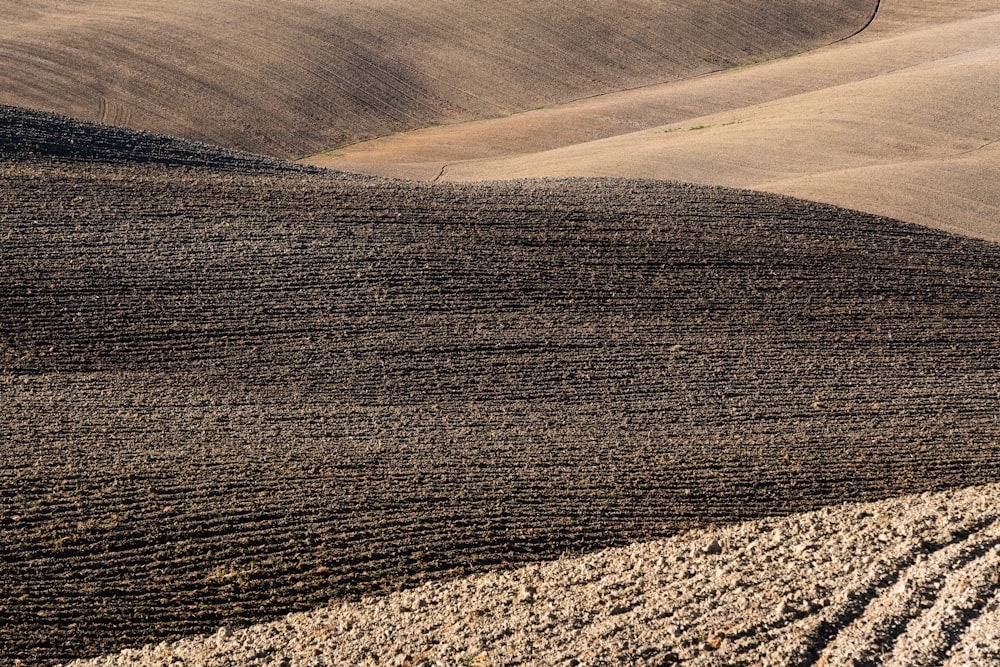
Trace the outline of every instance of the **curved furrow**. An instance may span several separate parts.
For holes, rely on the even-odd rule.
[[[828,658],[802,653],[816,619],[898,567],[907,568],[896,584],[913,584],[914,564],[898,557],[922,542],[939,548],[926,562],[962,545],[962,535],[994,514],[1000,488],[993,485],[951,492],[899,498],[872,504],[832,506],[816,512],[685,533],[668,539],[431,585],[348,603],[340,603],[244,630],[224,628],[216,633],[73,664],[132,666],[170,657],[222,665],[267,665],[274,656],[342,664],[410,658],[412,662],[471,660],[503,664],[553,664],[574,663],[656,665],[669,664],[828,664]],[[987,625],[997,606],[979,585],[991,569],[995,546],[983,557],[946,574],[941,590],[955,605],[942,605],[944,628],[931,624],[928,640],[963,630],[951,621],[960,617],[969,620],[959,655],[975,664],[989,664],[992,631]],[[927,656],[915,651],[908,656],[901,640],[893,657],[900,664],[920,664]],[[958,591],[962,582],[975,584],[977,600]],[[881,664],[882,657],[871,656],[862,664]],[[927,613],[913,624],[932,619]],[[984,530],[996,533],[995,522]]]
[[[973,614],[967,626],[952,644],[946,657],[941,662],[949,667],[973,664],[988,664],[1000,662],[1000,586],[995,579],[992,583],[995,593],[982,607],[977,614]]]
[[[981,616],[988,602],[1000,592],[1000,547],[994,546],[974,560],[959,567],[951,566],[933,586],[935,590],[922,592],[921,612],[907,624],[905,631],[896,641],[889,651],[885,651],[878,659],[883,664],[910,665],[939,665],[948,656],[953,654],[955,645],[970,631],[975,620]]]
[[[883,660],[885,650],[890,650],[914,618],[919,618],[933,605],[956,572],[979,569],[985,555],[994,553],[1000,541],[1000,527],[995,516],[986,516],[969,526],[964,526],[956,532],[954,541],[928,549],[928,545],[921,543],[908,545],[912,551],[903,555],[904,560],[890,565],[890,575],[877,581],[876,585],[863,593],[853,595],[850,604],[858,612],[838,617],[833,623],[825,620],[815,624],[817,629],[828,636],[831,629],[839,628],[833,636],[815,652],[826,664],[852,664]]]
[[[773,599],[744,599],[747,620],[732,625],[733,607],[727,603],[702,615],[684,619],[693,627],[714,628],[726,639],[726,654],[766,664],[866,664],[906,629],[906,623],[922,608],[931,604],[935,588],[945,580],[950,568],[978,564],[982,554],[990,553],[1000,542],[1000,528],[996,516],[972,517],[966,522],[952,524],[930,512],[921,521],[910,520],[910,525],[881,532],[877,525],[854,537],[880,546],[878,554],[843,561],[844,570],[831,578],[826,562],[841,560],[828,552],[822,534],[796,545],[793,557],[804,559],[801,568],[817,571],[814,577],[799,571],[795,577],[813,584],[810,590],[801,589],[802,601]],[[717,657],[709,650],[691,664],[713,664]],[[743,586],[754,586],[753,578],[746,578],[731,595],[738,597]],[[780,542],[772,548],[777,561],[790,557],[782,553]],[[928,532],[938,533],[930,542]],[[907,534],[919,534],[920,538],[910,538]],[[925,527],[939,525],[930,531]],[[762,545],[766,555],[769,547]]]

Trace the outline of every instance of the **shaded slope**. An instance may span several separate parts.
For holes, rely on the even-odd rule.
[[[1000,479],[1000,370],[1000,256],[995,245],[821,205],[735,190],[624,180],[421,185],[322,173],[280,173],[248,164],[242,173],[205,167],[68,162],[35,154],[35,159],[5,157],[0,172],[0,441],[5,464],[0,470],[0,579],[5,591],[0,656],[44,663],[311,608],[333,597],[665,535],[689,526],[792,512],[833,503]]]
[[[0,105],[0,158],[9,163],[55,160],[78,165],[89,163],[124,166],[147,165],[211,168],[216,171],[261,172],[317,172],[315,168],[278,159],[162,135],[132,130],[109,125],[80,121],[35,110]]]
[[[994,186],[999,165],[996,150],[980,150],[999,138],[1000,4],[972,1],[931,7],[923,0],[888,0],[868,31],[855,40],[788,59],[690,80],[611,95],[498,120],[436,128],[362,144],[310,160],[317,164],[386,175],[464,180],[545,176],[618,176],[660,178],[761,189],[828,202],[999,240],[1000,200]]]
[[[542,2],[453,0],[324,2],[194,1],[164,3],[105,0],[82,3],[0,1],[0,101],[283,156],[308,153],[343,143],[444,122],[501,115],[556,102],[683,77],[827,43],[854,32],[871,15],[875,0],[753,0],[715,0]]]

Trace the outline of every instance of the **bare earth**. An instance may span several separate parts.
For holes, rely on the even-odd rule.
[[[649,665],[802,664],[845,665],[991,665],[1000,661],[1000,485],[902,498],[877,503],[835,506],[782,519],[765,519],[717,529],[692,531],[670,538],[527,567],[508,572],[487,574],[293,615],[272,623],[241,629],[223,627],[211,635],[154,645],[113,656],[71,663],[72,667],[127,667],[160,664],[202,665],[206,667],[341,665]]]
[[[975,0],[943,4],[917,0],[885,0],[871,26],[856,37],[816,51],[747,68],[735,68],[708,76],[603,96],[495,120],[423,130],[369,142],[311,158],[310,163],[376,174],[428,179],[471,180],[551,176],[617,176],[667,179],[763,190],[817,200],[990,239],[1000,239],[1000,99],[1000,2]]]
[[[765,194],[652,181],[589,180],[426,185],[315,171],[287,163],[6,108],[0,126],[3,243],[0,247],[1,498],[2,659],[42,664],[272,619],[338,599],[672,535],[688,528],[814,510],[825,505],[1000,481],[997,350],[1000,346],[1000,257],[994,244],[818,204]]]
[[[472,0],[73,2],[0,0],[0,104],[0,148],[0,659],[0,664],[47,665],[109,653],[90,665],[350,665],[997,664],[1000,641],[1000,189],[1000,0],[673,0],[476,2]],[[112,124],[103,126],[23,108],[28,106]],[[325,150],[302,164],[280,159]]]
[[[876,0],[577,0],[570,2],[451,0],[364,0],[342,1],[286,0],[278,4],[264,0],[107,0],[83,2],[0,0],[0,102],[175,135],[285,157],[311,153],[346,143],[442,123],[494,117],[588,96],[673,80],[829,43],[855,32],[871,14]]]

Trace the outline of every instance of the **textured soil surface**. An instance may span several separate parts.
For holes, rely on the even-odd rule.
[[[694,530],[671,538],[505,572],[487,574],[289,616],[277,622],[244,629],[222,627],[212,634],[72,665],[100,667],[179,664],[212,667],[288,665],[638,665],[816,664],[831,665],[984,665],[1000,663],[1000,487],[995,485],[939,494],[905,497],[873,504],[843,505],[783,519],[760,520],[713,530]]]
[[[66,2],[61,0],[0,0],[0,102],[64,113],[71,116],[161,132],[284,157],[315,152],[349,142],[447,122],[493,117],[559,102],[686,77],[825,44],[852,34],[869,19],[877,0],[542,0],[286,0],[278,4],[264,0],[111,0]]]
[[[688,528],[816,509],[823,505],[1000,481],[1000,256],[996,245],[818,204],[750,192],[645,181],[586,180],[424,185],[306,170],[274,161],[3,108],[0,112],[0,505],[0,661],[42,664],[272,619],[345,597],[676,534]],[[114,147],[152,157],[141,163],[123,164]]]

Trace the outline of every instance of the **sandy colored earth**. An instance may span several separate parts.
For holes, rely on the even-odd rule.
[[[81,2],[3,0],[0,9],[0,102],[45,110],[286,157],[311,153],[346,143],[437,124],[497,116],[592,95],[676,79],[820,45],[851,34],[870,17],[875,0],[579,0],[572,2],[521,0],[354,0],[350,1],[176,0],[171,2],[124,0]]]
[[[459,180],[567,176],[618,176],[667,179],[764,190],[822,201],[990,239],[1000,239],[1000,150],[1000,3],[979,1],[941,4],[917,0],[886,0],[869,28],[854,38],[804,54],[687,80],[598,97],[495,120],[435,128],[380,139],[309,159],[313,163],[369,173],[414,178]]]
[[[998,159],[992,143],[1000,138],[997,92],[1000,4],[995,0],[965,0],[945,4],[921,0],[784,0],[779,3],[694,0],[613,2],[595,0],[554,8],[542,3],[419,2],[283,3],[279,9],[259,1],[144,3],[107,0],[93,3],[0,3],[0,101],[286,157],[315,154],[309,162],[364,173],[424,179],[472,180],[564,176],[607,176],[666,179],[762,190],[811,199],[995,240],[999,238]]]

